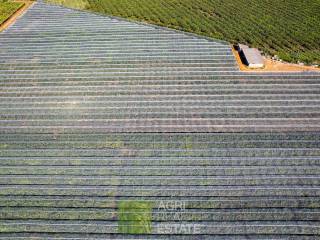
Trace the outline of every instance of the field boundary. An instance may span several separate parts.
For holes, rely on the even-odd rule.
[[[140,25],[150,27],[161,30],[170,31],[189,36],[195,37],[199,39],[204,39],[213,42],[223,44],[228,46],[233,53],[235,63],[237,67],[240,72],[251,73],[265,73],[269,72],[271,73],[276,72],[280,73],[293,72],[320,72],[320,68],[309,66],[300,66],[300,65],[287,62],[277,62],[265,57],[264,58],[267,62],[267,67],[260,69],[250,69],[243,64],[240,59],[232,44],[228,41],[216,38],[208,37],[206,36],[180,30],[163,26],[153,24],[145,22],[107,14],[99,13],[84,9],[78,9],[65,6],[45,1],[41,1],[46,4],[68,9],[80,12],[85,12],[91,14],[121,21],[129,22]],[[280,67],[274,65],[281,65]]]
[[[12,17],[20,10],[25,6],[25,3],[24,3],[17,9],[16,10],[16,11],[11,14],[13,15],[8,16],[7,19],[5,19],[1,24],[0,22],[0,27],[2,27],[2,25],[3,25]]]
[[[15,2],[20,2],[24,4],[20,7],[10,16],[2,23],[0,25],[0,32],[4,31],[6,29],[10,26],[27,10],[36,2],[33,1],[17,1]]]
[[[208,41],[224,44],[230,46],[230,42],[221,39],[208,37],[203,35],[199,35],[194,33],[184,31],[172,28],[157,25],[145,22],[139,21],[134,20],[121,17],[108,14],[104,14],[87,10],[83,9],[77,9],[57,4],[52,3],[45,1],[41,1],[46,4],[68,9],[73,10],[80,12],[83,12],[99,16],[106,17],[117,20],[122,21],[124,21],[144,26],[153,27],[153,28],[163,30],[170,31],[191,36],[201,39],[210,40]]]

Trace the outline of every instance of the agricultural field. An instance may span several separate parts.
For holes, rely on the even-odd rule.
[[[22,6],[23,6],[23,3],[18,2],[6,1],[0,0],[0,25],[5,21],[14,13]]]
[[[320,64],[320,1],[316,0],[301,0],[291,1],[287,0],[283,1],[273,0],[252,0],[249,5],[247,0],[219,0],[215,1],[209,0],[129,0],[81,0],[77,1],[61,0],[47,0],[50,2],[66,5],[66,6],[89,10],[100,13],[122,17],[168,27],[220,39],[226,40],[232,43],[245,43],[251,46],[256,47],[263,51],[265,55],[275,55],[288,62],[296,62],[300,61],[309,64]]]
[[[318,239],[320,234],[320,72],[240,72],[229,42],[208,39],[175,31],[71,9],[38,1],[0,35],[0,239],[160,239],[176,240],[247,239]],[[197,226],[197,231],[185,231],[190,225]],[[181,226],[168,231],[167,226]],[[79,1],[78,8],[85,6]]]

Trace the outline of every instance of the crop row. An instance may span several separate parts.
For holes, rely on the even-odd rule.
[[[155,149],[151,148],[147,149],[119,148],[89,149],[91,148],[84,148],[66,149],[60,148],[20,149],[1,149],[0,156],[3,157],[85,157],[89,156],[94,157],[111,157],[115,156],[124,157],[279,157],[283,156],[298,157],[315,157],[319,156],[320,152],[319,148],[255,148],[251,147],[243,148],[231,148],[225,149],[217,148],[201,149],[203,148],[194,149],[196,148],[172,149]],[[209,168],[203,168],[200,175],[204,174],[205,175],[212,171],[214,174],[218,174],[218,169],[214,168],[210,170]],[[307,174],[308,172],[304,172],[302,168],[300,173],[298,169],[296,169],[290,174]],[[98,174],[99,170],[95,168],[87,174]],[[41,174],[49,174],[50,170],[45,168]],[[254,174],[254,170],[250,168],[251,170],[246,171],[246,174]],[[258,172],[262,172],[265,170],[259,167],[255,170]],[[151,174],[157,175],[161,174],[158,168],[159,172],[156,171]],[[181,174],[186,174],[186,169],[181,169]],[[271,171],[278,171],[281,175],[281,169],[279,168]],[[11,173],[15,174],[15,169],[12,169]],[[315,174],[319,174],[317,169],[315,169]],[[134,171],[134,169],[127,168],[127,170]],[[174,168],[171,174],[175,174]],[[0,171],[5,172],[5,168]],[[6,146],[6,144],[2,144],[2,146]],[[23,173],[25,169],[21,169]],[[193,171],[197,171],[195,168]],[[308,174],[312,174],[312,170],[311,172]]]
[[[26,157],[0,157],[0,166],[46,166],[49,168],[52,166],[72,166],[76,167],[87,166],[85,167],[93,166],[97,167],[104,166],[116,166],[120,167],[124,166],[129,167],[160,167],[158,166],[167,167],[180,167],[184,166],[195,167],[217,167],[221,166],[228,167],[236,167],[253,166],[257,167],[270,166],[268,167],[288,166],[300,168],[307,166],[319,167],[320,163],[319,157],[297,157],[289,156],[261,157],[257,156],[251,157],[185,157],[157,157],[153,156],[149,157],[130,157],[126,156],[110,157],[54,157],[56,158],[42,156],[40,157]],[[298,175],[291,178],[306,178],[311,179],[312,175],[306,176]],[[194,176],[197,178],[208,178],[208,176]],[[8,178],[4,176],[3,180],[8,180]],[[264,175],[259,177],[265,179]],[[272,178],[273,176],[268,176]]]

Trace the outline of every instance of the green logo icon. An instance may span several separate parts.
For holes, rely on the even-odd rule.
[[[152,205],[150,202],[140,201],[120,201],[118,205],[118,229],[119,233],[126,234],[150,234],[152,231],[152,227],[151,223],[152,219]]]

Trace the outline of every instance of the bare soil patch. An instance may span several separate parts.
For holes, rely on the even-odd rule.
[[[252,69],[248,68],[245,64],[242,63],[241,59],[237,50],[235,50],[232,46],[232,49],[240,70],[242,71],[257,72],[297,72],[316,71],[320,71],[320,68],[309,66],[303,66],[296,64],[286,63],[274,60],[264,57],[265,65],[265,67],[260,69]]]

